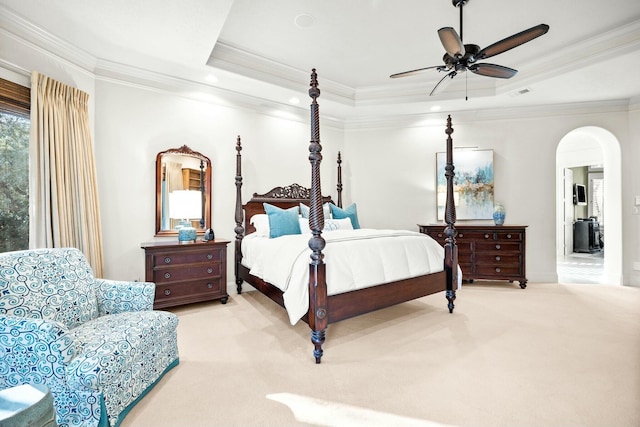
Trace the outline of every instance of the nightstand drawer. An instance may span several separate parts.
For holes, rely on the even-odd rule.
[[[202,263],[221,261],[222,257],[222,250],[218,248],[211,248],[206,250],[169,253],[171,252],[159,253],[152,255],[152,262],[154,267]]]
[[[208,264],[204,264],[190,265],[186,267],[176,268],[170,268],[172,267],[154,269],[153,274],[153,282],[158,283],[178,281],[205,278],[209,278],[219,277],[221,273],[221,263],[210,263]]]
[[[187,297],[200,297],[204,295],[210,294],[212,298],[219,296],[223,296],[223,287],[220,278],[214,278],[210,280],[200,280],[196,281],[167,284],[156,284],[156,295],[155,302],[157,306],[169,300],[178,300]]]

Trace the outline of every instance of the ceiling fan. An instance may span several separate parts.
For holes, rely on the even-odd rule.
[[[435,86],[429,95],[432,96],[442,91],[448,82],[457,75],[468,70],[476,74],[490,77],[507,79],[513,77],[518,71],[514,69],[496,64],[476,62],[502,53],[534,39],[547,33],[550,27],[545,24],[540,24],[501,40],[482,49],[477,44],[463,44],[463,7],[470,0],[452,0],[453,5],[460,8],[460,36],[453,27],[444,27],[437,30],[440,40],[446,52],[443,57],[444,65],[433,66],[392,74],[391,78],[403,77],[417,74],[432,69],[447,73]]]

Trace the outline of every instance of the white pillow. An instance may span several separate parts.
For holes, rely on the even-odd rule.
[[[309,213],[310,207],[302,203],[299,204],[299,205],[301,216],[308,219],[309,217]],[[331,211],[330,206],[328,202],[323,203],[323,214],[325,219],[330,219],[331,217]]]
[[[350,218],[344,218],[342,219],[325,219],[324,224],[323,233],[338,230],[348,230],[353,228]],[[309,223],[307,218],[299,218],[301,233],[304,234],[311,234]]]
[[[250,217],[250,222],[256,229],[255,233],[259,236],[269,237],[270,233],[269,220],[267,214],[257,214]]]

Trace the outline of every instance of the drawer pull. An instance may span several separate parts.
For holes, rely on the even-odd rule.
[[[213,269],[212,268],[208,268],[207,271],[207,273],[211,274],[213,271]]]
[[[167,272],[164,274],[164,278],[167,279],[171,278],[171,274],[168,272]]]
[[[501,249],[501,245],[499,244],[498,243],[495,247],[497,248],[495,249],[499,249],[497,250]]]
[[[495,271],[498,273],[500,273],[501,269],[500,268],[496,268]]]
[[[209,289],[213,288],[213,286],[210,282],[209,284],[208,282],[207,287]]]
[[[511,234],[507,234],[507,238],[511,239],[512,237],[512,235]]]
[[[491,236],[489,234],[485,234],[484,237],[486,239],[487,239]]]
[[[499,256],[497,256],[495,257],[496,261],[500,261],[501,259],[501,257]]]
[[[443,235],[442,233],[438,233],[437,235],[440,239],[441,237],[442,239]]]
[[[164,293],[167,297],[168,296],[171,294],[171,290],[167,289],[164,291]]]
[[[464,237],[464,233],[461,233],[457,236],[460,238]]]
[[[207,254],[207,259],[211,260],[213,259],[213,255],[211,254]]]
[[[165,264],[170,264],[171,262],[171,257],[165,257],[164,260]]]

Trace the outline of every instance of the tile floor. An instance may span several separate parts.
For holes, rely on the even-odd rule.
[[[604,284],[604,251],[592,254],[582,253],[577,253],[558,259],[557,268],[559,283],[573,283],[596,284]]]

